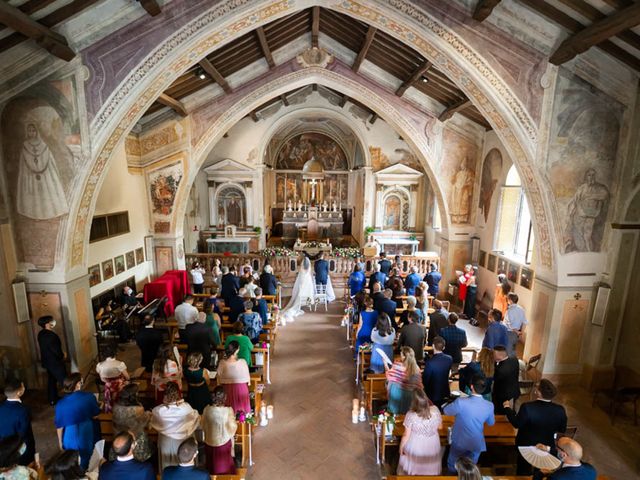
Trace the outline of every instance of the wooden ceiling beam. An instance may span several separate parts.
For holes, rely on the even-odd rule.
[[[499,4],[501,0],[479,0],[472,16],[477,21],[481,22],[490,16],[494,8]]]
[[[472,103],[469,99],[465,97],[457,102],[445,108],[445,110],[439,115],[438,119],[442,122],[449,120],[455,113],[463,112],[462,111],[472,105]]]
[[[626,7],[632,4],[634,0],[603,0],[605,3],[614,8],[619,9]]]
[[[199,64],[204,70],[215,82],[219,84],[222,89],[228,94],[233,91],[225,79],[214,66],[207,58],[203,58],[199,63]]]
[[[432,64],[427,60],[412,73],[411,77],[404,82],[402,84],[396,91],[395,94],[400,97],[406,92],[406,90],[414,84],[431,68]]]
[[[640,24],[640,3],[635,3],[599,21],[593,23],[587,27],[566,39],[562,43],[550,57],[549,61],[553,64],[560,65],[572,59],[576,56],[586,51],[593,46],[598,44],[622,32]]]
[[[35,39],[36,43],[54,55],[68,62],[76,56],[75,52],[70,48],[65,37],[59,34],[54,32],[47,27],[37,22],[20,10],[3,1],[0,4],[0,22],[23,35],[30,38]]]
[[[159,4],[158,4],[156,0],[137,0],[140,4],[149,15],[153,17],[159,15],[161,12],[161,8]]]
[[[259,27],[256,29],[256,33],[261,48],[264,56],[270,68],[274,68],[275,64],[265,33],[263,27]]]
[[[163,93],[157,98],[157,102],[174,110],[175,112],[184,117],[188,115],[188,113],[183,103],[176,99],[170,96],[165,93]]]
[[[285,107],[288,107],[290,104],[286,96],[286,94],[282,94],[281,96],[280,94],[280,99]]]
[[[374,37],[377,31],[377,28],[370,26],[368,29],[359,52],[357,57],[352,67],[352,70],[357,73],[362,64],[366,57],[368,51],[374,39]]]
[[[312,9],[312,47],[319,47],[319,41],[320,19],[320,7],[315,5]]]
[[[378,118],[378,114],[374,112],[370,119],[369,118],[369,123],[373,125],[377,120]]]

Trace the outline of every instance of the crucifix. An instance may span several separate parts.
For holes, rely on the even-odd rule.
[[[318,183],[315,179],[312,179],[309,183],[311,186],[311,201],[315,201],[315,188]]]

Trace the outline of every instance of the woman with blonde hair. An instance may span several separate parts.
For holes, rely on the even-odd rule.
[[[186,365],[184,372],[184,377],[188,385],[186,400],[189,404],[201,414],[206,406],[210,404],[209,384],[210,380],[208,369],[202,367],[203,355],[199,352],[193,352],[188,355]]]
[[[388,410],[394,414],[405,414],[409,409],[412,403],[414,390],[423,389],[420,369],[416,363],[415,354],[412,348],[403,345],[400,350],[400,361],[395,361],[391,367],[385,364],[388,396]]]
[[[214,391],[212,397],[212,404],[206,407],[202,416],[202,428],[204,435],[206,462],[208,472],[212,475],[235,474],[236,470],[234,459],[233,440],[238,427],[233,409],[225,405],[226,401],[226,397],[223,386],[217,386]]]
[[[441,475],[441,450],[439,432],[442,422],[440,411],[429,399],[423,390],[415,390],[412,403],[411,409],[406,415],[403,423],[405,430],[400,443],[400,456],[398,470],[398,475]]]
[[[478,375],[484,378],[486,387],[484,392],[480,392],[486,400],[491,401],[491,392],[495,366],[495,362],[492,349],[483,347],[479,353],[476,360],[471,362],[466,366],[459,370],[460,377],[459,384],[460,391],[470,395],[472,379]]]

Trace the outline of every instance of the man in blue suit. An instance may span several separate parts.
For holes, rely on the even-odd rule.
[[[484,423],[491,427],[495,422],[493,403],[483,400],[482,395],[475,393],[485,391],[485,380],[480,376],[475,376],[471,386],[472,396],[458,399],[451,403],[445,405],[443,411],[445,415],[456,416],[452,429],[451,444],[447,464],[449,470],[452,474],[456,474],[455,464],[459,457],[466,457],[477,463],[481,452],[487,451],[484,435]]]
[[[29,409],[22,404],[21,398],[25,390],[23,383],[15,379],[8,379],[5,384],[4,392],[7,399],[0,404],[0,441],[16,434],[26,446],[26,450],[20,457],[19,464],[26,466],[34,461],[35,447],[35,442],[31,424],[31,415]]]
[[[329,271],[329,264],[324,258],[324,254],[321,252],[319,255],[319,259],[315,261],[314,265],[315,279],[315,284],[326,286],[328,281]]]
[[[369,289],[371,293],[373,290],[373,286],[376,282],[380,284],[382,289],[384,287],[387,277],[384,273],[381,272],[381,265],[377,263],[374,267],[375,271],[369,278]]]
[[[356,264],[353,271],[349,277],[348,283],[350,290],[350,295],[353,296],[360,292],[364,289],[366,282],[366,278],[364,274],[361,270],[360,265]]]
[[[449,378],[451,367],[453,362],[452,357],[443,353],[445,342],[442,337],[434,337],[433,344],[434,354],[430,359],[426,361],[422,377],[424,390],[430,400],[439,408],[450,395]]]
[[[498,345],[505,346],[509,344],[508,328],[502,323],[502,312],[497,309],[491,309],[488,314],[489,322],[482,344],[482,346],[493,350]]]
[[[107,462],[100,467],[98,480],[121,480],[125,479],[148,480],[155,480],[156,477],[151,462],[141,462],[134,459],[133,452],[135,446],[133,435],[128,432],[121,432],[116,435],[113,441],[112,449],[116,455],[116,460]]]
[[[430,296],[437,297],[439,290],[439,284],[442,278],[442,274],[437,270],[437,265],[435,262],[431,262],[429,267],[430,271],[426,274],[423,280],[427,283],[428,287],[428,292]]]
[[[405,280],[404,285],[406,291],[406,295],[415,295],[415,290],[418,285],[422,280],[418,273],[417,266],[412,266],[410,271],[411,273],[407,276]]]
[[[198,445],[195,439],[189,438],[180,444],[177,454],[180,463],[176,466],[169,466],[165,468],[162,473],[162,480],[209,480],[209,475],[207,471],[195,467],[195,460],[198,454]]]

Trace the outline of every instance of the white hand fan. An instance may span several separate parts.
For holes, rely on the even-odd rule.
[[[387,355],[382,349],[378,348],[375,348],[376,352],[380,355],[384,362],[390,366],[394,365],[393,364],[393,363]]]
[[[548,452],[542,450],[534,446],[520,446],[518,449],[525,460],[533,466],[539,469],[550,470],[556,470],[561,464],[560,460]]]

